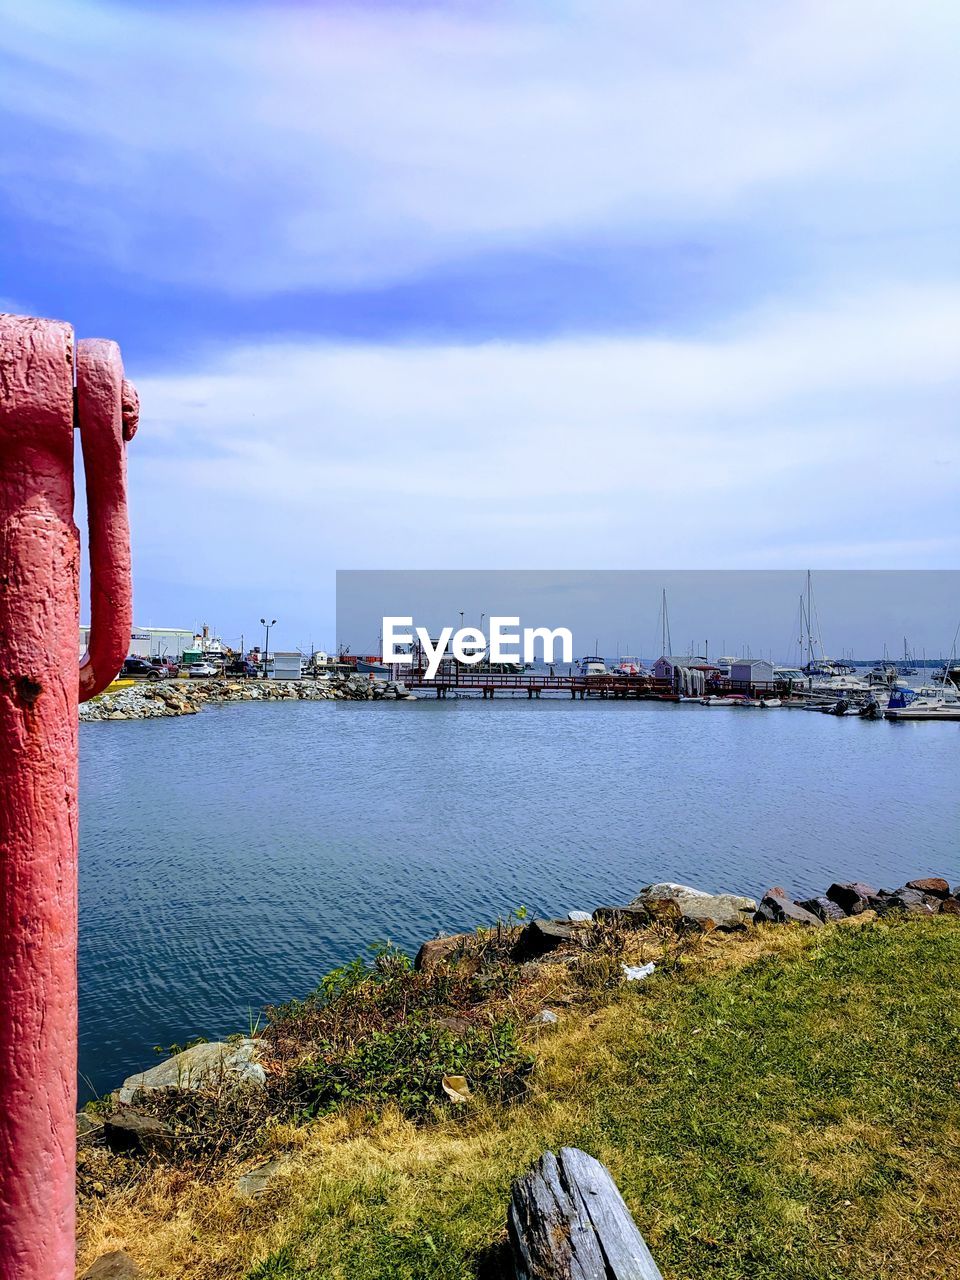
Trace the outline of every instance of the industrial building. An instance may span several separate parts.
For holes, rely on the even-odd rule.
[[[129,655],[146,658],[167,657],[179,661],[184,651],[190,649],[193,644],[196,633],[193,628],[165,628],[135,627],[132,632],[129,651]],[[81,625],[79,632],[79,651],[81,658],[86,651],[89,640],[90,626]]]

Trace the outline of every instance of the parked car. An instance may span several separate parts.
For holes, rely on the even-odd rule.
[[[253,663],[245,659],[240,658],[230,662],[226,668],[226,674],[234,676],[248,677],[256,677],[259,673],[257,666]]]
[[[187,669],[191,677],[214,677],[220,674],[220,670],[212,664],[208,662],[203,662],[190,665]]]
[[[169,657],[154,657],[151,662],[155,669],[159,670],[162,674],[172,678],[178,674],[179,670],[179,664]]]
[[[153,665],[149,660],[139,657],[128,657],[124,662],[120,674],[124,678],[146,679],[157,680],[165,677],[166,673]]]

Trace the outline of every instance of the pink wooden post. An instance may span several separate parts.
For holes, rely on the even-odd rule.
[[[138,407],[135,389],[124,381],[119,349],[113,342],[76,342],[69,324],[4,314],[0,318],[0,1280],[73,1280],[76,1075],[77,1065],[77,702],[101,691],[115,677],[127,653],[132,625],[124,442],[135,433]],[[74,426],[80,429],[89,510],[92,608],[89,650],[78,672],[79,600],[79,535],[73,520]]]

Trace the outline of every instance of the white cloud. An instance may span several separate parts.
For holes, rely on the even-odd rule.
[[[417,347],[337,346],[319,343],[240,348],[200,370],[141,381],[142,429],[130,452],[141,554],[172,557],[186,577],[239,585],[260,577],[294,586],[308,568],[418,566],[714,567],[801,563],[866,567],[928,567],[954,563],[960,546],[954,519],[960,487],[955,459],[955,406],[960,356],[960,289],[890,289],[779,317],[761,313],[742,319],[732,337],[665,342],[645,339]]]
[[[586,0],[547,7],[532,4],[412,10],[373,6],[141,7],[41,0],[7,8],[0,39],[9,61],[0,83],[0,104],[10,114],[1,163],[7,191],[31,217],[70,229],[82,250],[162,280],[202,282],[241,292],[389,281],[471,254],[580,237],[660,238],[714,221],[762,219],[774,207],[776,225],[851,231],[942,218],[953,182],[953,128],[958,96],[954,53],[960,15],[933,0],[839,4],[810,0],[788,7],[754,2],[715,6]],[[45,146],[29,131],[42,127]]]

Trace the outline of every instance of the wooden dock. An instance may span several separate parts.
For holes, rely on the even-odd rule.
[[[432,690],[440,699],[452,692],[466,691],[481,694],[483,698],[493,698],[498,691],[515,695],[525,693],[530,698],[538,697],[544,692],[566,694],[573,698],[591,696],[621,698],[672,698],[671,690],[665,682],[655,682],[646,677],[618,675],[588,676],[579,674],[557,675],[546,673],[496,673],[465,670],[443,672],[429,680],[423,672],[399,668],[397,677],[411,690]]]

